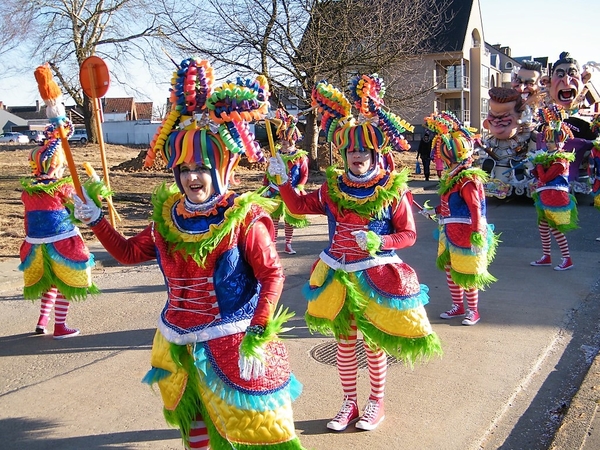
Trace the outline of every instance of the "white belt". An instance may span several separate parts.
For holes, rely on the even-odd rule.
[[[459,223],[470,224],[472,223],[471,218],[459,218],[449,217],[445,218],[440,216],[439,220],[439,224]]]
[[[569,191],[569,187],[567,186],[543,186],[536,189],[536,192],[539,192],[545,190],[555,190],[568,192]]]
[[[333,258],[324,251],[318,256],[326,265],[335,270],[342,269],[347,272],[354,272],[391,263],[402,263],[402,261],[397,254],[386,256],[381,256],[366,258],[368,259],[348,263],[337,260]]]
[[[25,241],[31,244],[44,244],[51,243],[59,241],[76,236],[80,235],[79,230],[76,226],[73,230],[56,235],[51,236],[42,238],[37,238],[26,236]]]

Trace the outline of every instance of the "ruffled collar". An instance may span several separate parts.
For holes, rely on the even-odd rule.
[[[30,194],[35,193],[44,192],[51,195],[63,185],[72,183],[72,178],[69,176],[67,176],[57,180],[41,180],[34,178],[21,179],[21,184],[24,190]]]
[[[472,180],[479,179],[480,181],[485,183],[489,178],[488,174],[484,171],[478,168],[469,167],[461,170],[452,176],[448,176],[448,174],[443,175],[440,181],[440,186],[438,192],[441,196],[449,191],[458,183],[467,178]]]
[[[357,183],[350,180],[344,172],[330,166],[327,170],[327,182],[329,197],[337,206],[339,210],[350,210],[362,217],[369,217],[378,216],[383,210],[395,200],[399,200],[407,188],[408,172],[407,167],[399,172],[387,172],[382,169],[375,177],[364,183]]]

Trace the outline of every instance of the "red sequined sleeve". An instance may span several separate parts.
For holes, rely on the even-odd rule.
[[[468,181],[461,187],[460,194],[466,203],[471,216],[471,227],[472,231],[478,231],[483,233],[487,230],[483,221],[482,222],[481,205],[481,196],[474,181]]]
[[[325,207],[321,200],[320,191],[326,188],[326,184],[322,185],[320,189],[306,194],[307,195],[301,195],[292,187],[290,183],[286,183],[279,186],[281,196],[290,212],[294,214],[311,214],[320,215],[325,214]]]
[[[145,228],[142,232],[130,238],[126,238],[113,228],[104,217],[98,224],[91,228],[94,233],[107,251],[119,262],[123,264],[135,264],[155,259],[156,257],[155,245],[152,236],[152,229],[150,225]]]
[[[270,218],[263,216],[254,222],[242,238],[242,242],[245,258],[252,268],[255,276],[261,286],[258,302],[251,325],[260,325],[264,327],[267,323],[273,312],[282,292],[284,279],[283,271],[277,251],[271,237],[273,230],[273,224]]]
[[[416,241],[416,227],[412,210],[412,194],[406,191],[393,214],[392,221],[395,233],[381,236],[382,240],[381,250],[396,250],[412,246]]]

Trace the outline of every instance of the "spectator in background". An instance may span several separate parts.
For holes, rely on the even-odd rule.
[[[417,151],[418,155],[421,159],[423,167],[423,174],[426,181],[429,181],[430,173],[431,151],[432,143],[430,131],[426,130],[421,140]]]

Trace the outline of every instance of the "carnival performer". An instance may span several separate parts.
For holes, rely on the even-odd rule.
[[[541,258],[530,263],[533,266],[548,266],[552,265],[551,256],[551,234],[555,238],[560,250],[562,257],[561,263],[553,268],[558,271],[570,270],[574,266],[570,253],[568,243],[564,233],[577,228],[578,216],[575,196],[569,193],[569,166],[575,159],[575,154],[564,151],[564,145],[567,140],[574,138],[570,126],[563,120],[568,116],[560,106],[552,105],[541,110],[539,114],[542,130],[543,141],[545,148],[534,153],[531,158],[535,167],[532,172],[537,181],[536,190],[532,197],[537,211],[537,221],[542,244],[543,254]]]
[[[100,292],[92,282],[91,271],[94,261],[77,227],[69,220],[70,212],[65,205],[70,203],[75,190],[70,176],[65,176],[66,161],[56,125],[49,125],[44,131],[45,138],[41,145],[33,149],[29,155],[29,162],[34,178],[20,180],[24,189],[21,197],[24,207],[24,221],[26,237],[20,249],[21,264],[18,268],[24,272],[24,298],[34,300],[41,298],[40,314],[35,330],[35,334],[46,334],[51,312],[54,307],[54,339],[64,339],[79,335],[80,331],[67,326],[66,320],[71,300],[84,300],[88,294],[96,294]],[[64,123],[69,137],[73,131],[73,125],[64,117]]]
[[[594,199],[593,206],[600,211],[600,138],[598,138],[593,142],[593,146],[589,158],[588,171],[589,179],[591,186],[591,191]],[[591,124],[591,131],[597,135],[600,135],[600,114],[597,114],[594,118]],[[595,240],[600,242],[600,236]]]
[[[416,361],[441,354],[441,345],[428,320],[424,306],[428,301],[428,287],[420,284],[414,270],[399,258],[395,251],[412,246],[416,239],[416,230],[411,208],[412,196],[407,187],[408,169],[397,172],[384,170],[380,163],[381,149],[390,144],[396,150],[407,149],[401,133],[411,126],[383,109],[383,80],[376,75],[363,75],[351,79],[350,86],[354,102],[361,115],[357,121],[351,114],[351,105],[342,92],[325,82],[318,82],[312,93],[312,103],[322,115],[321,127],[340,153],[344,163],[344,170],[328,167],[326,182],[317,190],[302,196],[297,193],[286,176],[285,165],[281,158],[271,158],[269,169],[272,176],[279,175],[281,179],[280,194],[288,207],[293,213],[325,215],[328,219],[330,242],[313,267],[309,282],[303,291],[309,303],[305,318],[310,331],[335,336],[337,343],[337,366],[344,397],[341,409],[327,425],[330,430],[341,431],[357,420],[355,427],[362,430],[374,430],[384,419],[384,395],[388,353],[412,365]],[[371,388],[369,397],[361,417],[358,410],[357,380],[357,329],[362,333],[367,360]]]
[[[488,272],[488,267],[495,255],[498,242],[498,238],[492,225],[487,223],[484,184],[488,179],[487,174],[480,169],[472,167],[475,135],[467,128],[450,112],[433,113],[425,119],[426,126],[436,134],[433,140],[433,149],[444,163],[445,169],[439,186],[440,204],[434,208],[425,208],[420,212],[425,216],[436,216],[439,222],[439,243],[436,263],[438,268],[446,272],[446,279],[452,299],[452,307],[439,316],[443,319],[450,319],[463,316],[462,324],[468,326],[476,325],[480,320],[479,305],[479,290],[483,289],[497,279]],[[464,296],[468,304],[465,312]]]
[[[287,175],[292,185],[301,195],[305,194],[304,187],[308,180],[308,161],[307,152],[296,148],[296,142],[302,139],[302,135],[297,126],[298,118],[288,113],[282,107],[276,111],[276,119],[279,124],[276,133],[279,142],[276,150],[287,166]],[[295,215],[289,211],[279,194],[279,187],[267,171],[262,184],[267,187],[263,192],[263,196],[275,200],[278,204],[277,209],[271,214],[275,228],[275,241],[277,238],[280,218],[284,218],[285,246],[283,251],[287,254],[293,255],[297,252],[292,248],[292,243],[294,228],[306,227],[309,223],[305,216]]]
[[[276,334],[291,315],[275,308],[281,294],[284,277],[272,237],[273,223],[268,212],[274,204],[255,192],[238,195],[227,188],[243,152],[254,162],[261,158],[260,149],[249,129],[248,122],[264,117],[268,110],[268,85],[262,76],[253,81],[238,79],[236,83],[225,83],[213,90],[213,69],[206,60],[191,57],[181,62],[171,81],[171,111],[152,143],[146,162],[149,166],[159,153],[173,171],[175,184],[158,186],[153,196],[154,209],[149,226],[136,236],[126,239],[113,229],[93,201],[76,199],[76,217],[88,224],[107,250],[120,262],[130,264],[156,259],[164,276],[168,298],[160,316],[151,356],[152,368],[143,381],[158,384],[164,404],[164,414],[168,423],[179,428],[187,449],[303,449],[295,433],[291,403],[300,394],[301,386],[290,371],[287,350]]]
[[[521,195],[529,192],[531,177],[526,174],[523,162],[527,159],[531,130],[523,129],[521,117],[524,110],[525,104],[519,92],[511,88],[494,87],[488,91],[490,98],[489,110],[483,125],[490,133],[482,140],[485,156],[481,165],[483,170],[489,173],[491,180],[485,185],[486,195],[503,198],[514,193]]]

